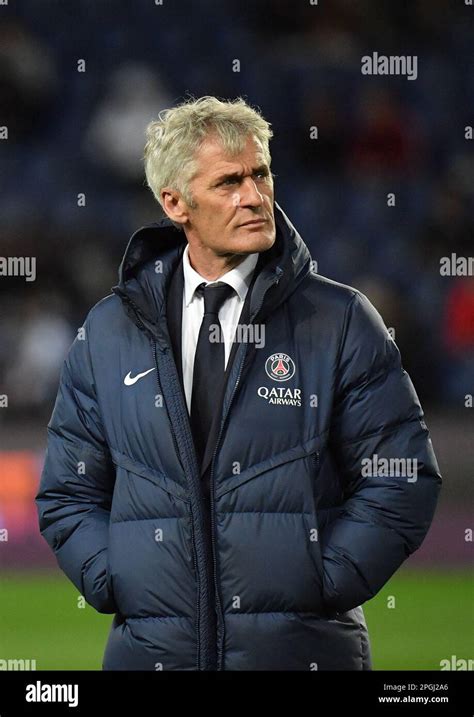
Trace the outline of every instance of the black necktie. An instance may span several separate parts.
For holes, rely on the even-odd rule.
[[[196,450],[201,465],[210,430],[225,371],[225,349],[221,327],[218,316],[219,309],[227,298],[235,291],[229,284],[220,283],[209,285],[201,284],[198,288],[204,295],[205,310],[198,338],[194,362],[191,408],[191,422]]]

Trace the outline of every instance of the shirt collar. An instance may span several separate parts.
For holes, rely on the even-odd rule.
[[[185,299],[186,306],[188,306],[193,299],[196,288],[202,283],[211,284],[217,281],[226,283],[233,287],[241,300],[244,301],[251,280],[251,276],[258,260],[259,253],[254,253],[247,255],[245,259],[236,267],[228,271],[217,280],[211,281],[205,279],[191,266],[188,255],[189,251],[189,244],[187,244],[183,254],[183,264]]]

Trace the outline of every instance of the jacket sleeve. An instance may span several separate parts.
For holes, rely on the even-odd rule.
[[[57,397],[47,431],[48,435],[45,459],[38,492],[35,498],[38,512],[40,532],[54,552],[59,565],[89,604],[102,613],[117,612],[108,580],[107,557],[109,521],[114,477],[113,467],[104,437],[103,427],[95,394],[95,388],[88,343],[89,328],[87,319],[85,325],[85,340],[76,337],[63,364]]]
[[[323,597],[328,608],[336,612],[343,612],[364,603],[379,591],[409,555],[421,545],[432,521],[442,481],[421,407],[411,380],[402,366],[399,352],[378,312],[363,294],[356,292],[347,310],[344,329],[339,352],[331,430],[330,445],[342,484],[343,503],[333,520],[326,527],[321,536],[324,572]]]

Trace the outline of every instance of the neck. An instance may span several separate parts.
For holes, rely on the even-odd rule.
[[[233,254],[233,253],[218,255],[208,248],[199,249],[189,246],[188,256],[190,264],[195,271],[208,281],[215,281],[244,261],[246,254]]]

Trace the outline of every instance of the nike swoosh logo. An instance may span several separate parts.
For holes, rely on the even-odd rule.
[[[131,372],[130,372],[125,376],[124,380],[124,384],[128,386],[134,385],[138,380],[145,376],[156,368],[152,368],[144,372],[138,374],[132,378],[131,376]]]

